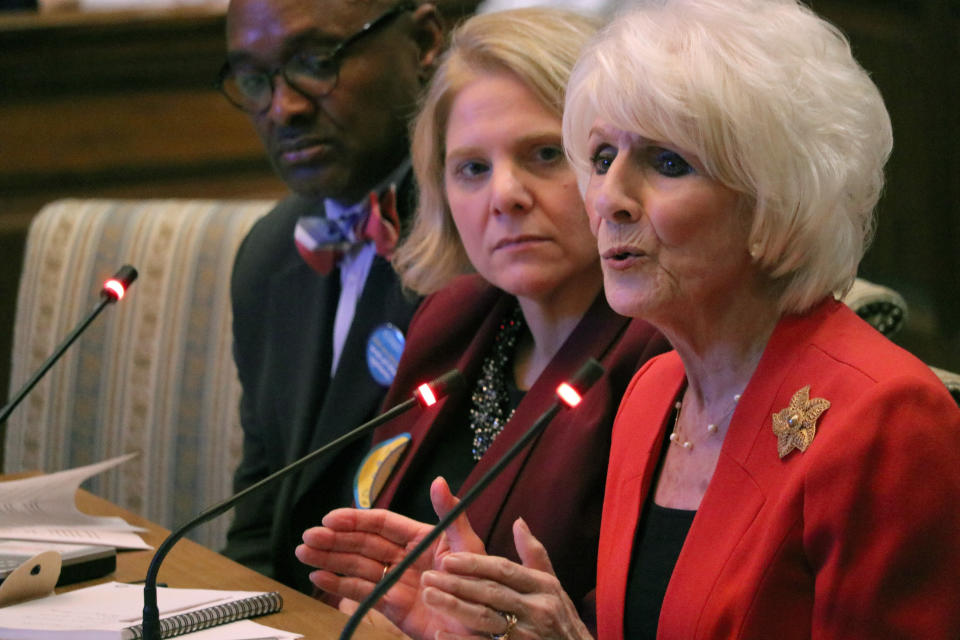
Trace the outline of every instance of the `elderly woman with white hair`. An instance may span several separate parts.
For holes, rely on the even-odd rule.
[[[649,320],[667,336],[675,350],[646,363],[627,389],[615,423],[604,502],[598,563],[597,619],[599,638],[719,639],[902,638],[957,640],[960,628],[960,410],[927,366],[880,335],[835,298],[850,286],[869,240],[893,134],[882,98],[839,31],[794,0],[659,0],[616,18],[582,54],[568,86],[563,138],[582,186],[601,257],[606,297],[616,312]],[[448,553],[422,578],[424,602],[468,629],[482,629],[499,611],[511,615],[510,639],[589,637],[554,577],[546,553],[521,521],[513,530],[522,565],[484,554]]]

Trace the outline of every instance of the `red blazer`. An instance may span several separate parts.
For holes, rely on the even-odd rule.
[[[787,317],[779,323],[735,411],[713,477],[691,527],[666,592],[657,637],[666,640],[729,639],[776,640],[809,639],[876,639],[957,640],[960,636],[960,411],[942,384],[924,364],[877,333],[842,304],[829,299],[808,315]],[[597,607],[599,640],[623,637],[624,597],[637,517],[650,492],[671,406],[683,383],[684,373],[679,357],[673,352],[650,362],[633,379],[616,418],[604,506],[598,570]],[[810,384],[810,398],[826,398],[831,404],[817,424],[815,437],[805,452],[794,450],[780,460],[771,416],[787,407],[796,391]]]
[[[598,359],[605,368],[605,375],[587,392],[578,408],[560,413],[526,451],[522,452],[467,510],[471,523],[491,553],[516,559],[511,524],[521,515],[546,547],[562,583],[577,603],[594,587],[603,487],[613,418],[625,387],[642,362],[670,347],[664,338],[649,324],[619,316],[607,306],[602,292],[537,381],[524,397],[510,421],[471,472],[459,493],[465,493],[555,400],[555,387],[576,371],[589,356]],[[374,432],[375,443],[408,431],[413,440],[374,505],[387,508],[409,468],[435,453],[432,438],[442,429],[467,427],[453,421],[470,397],[483,360],[488,353],[499,321],[510,309],[515,299],[476,276],[466,276],[424,301],[412,321],[397,375],[385,401],[385,407],[405,399],[416,385],[457,366],[467,380],[462,392],[428,411],[407,413]]]

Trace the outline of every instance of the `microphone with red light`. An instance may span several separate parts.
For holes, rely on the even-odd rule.
[[[136,279],[138,275],[137,269],[130,265],[123,265],[114,276],[106,281],[101,290],[101,297],[105,300],[107,304],[121,300],[129,287]]]
[[[123,265],[115,275],[104,283],[100,293],[101,300],[87,317],[80,322],[77,326],[57,348],[54,352],[40,367],[37,371],[23,386],[0,412],[0,425],[4,424],[13,411],[47,372],[86,329],[105,307],[122,299],[130,285],[136,280],[138,274],[136,269],[129,265]]]
[[[562,408],[574,408],[581,402],[582,396],[603,374],[604,369],[595,359],[589,358],[569,381],[560,384],[556,391],[558,398],[510,448],[478,481],[460,500],[456,506],[434,526],[432,530],[399,562],[390,569],[377,583],[372,591],[358,606],[341,631],[340,640],[348,640],[356,629],[362,619],[373,606],[399,579],[403,574],[433,543],[454,520],[461,515],[476,498],[503,470],[552,420]]]
[[[159,619],[159,610],[157,604],[157,581],[160,564],[176,542],[191,529],[223,513],[250,494],[263,488],[284,477],[320,456],[351,441],[407,411],[417,404],[425,408],[431,407],[440,400],[462,388],[463,382],[460,372],[455,368],[428,383],[419,385],[411,398],[395,406],[360,426],[313,451],[203,512],[171,533],[159,546],[150,563],[144,583],[143,640],[159,640],[165,631],[164,622]]]

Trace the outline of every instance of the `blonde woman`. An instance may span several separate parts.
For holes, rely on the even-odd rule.
[[[484,14],[470,19],[454,33],[451,47],[437,70],[413,132],[413,160],[421,194],[413,229],[395,259],[405,284],[428,295],[411,324],[406,349],[386,405],[405,397],[415,385],[457,366],[467,379],[466,390],[428,413],[410,414],[381,429],[374,439],[385,443],[406,432],[411,436],[401,460],[374,503],[378,510],[335,510],[323,519],[324,526],[307,531],[297,557],[320,570],[310,576],[318,588],[354,599],[366,596],[388,567],[402,558],[411,539],[436,519],[430,497],[430,486],[442,504],[471,487],[554,401],[554,389],[589,357],[598,359],[607,371],[575,411],[562,414],[467,511],[482,546],[489,552],[515,558],[511,526],[522,517],[550,550],[560,581],[579,604],[593,590],[601,503],[611,425],[619,399],[635,369],[666,345],[646,322],[623,318],[609,308],[603,294],[599,260],[574,175],[561,148],[561,112],[565,84],[582,45],[594,31],[594,22],[569,12],[544,8]],[[378,607],[407,633],[420,637],[433,627],[421,617],[418,572],[410,572]],[[502,632],[505,618],[494,614],[485,631]]]

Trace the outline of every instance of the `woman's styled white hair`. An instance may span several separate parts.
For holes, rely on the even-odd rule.
[[[748,247],[743,247],[781,285],[780,312],[804,312],[828,294],[842,295],[849,288],[873,233],[873,210],[883,188],[883,168],[893,144],[889,117],[878,89],[852,55],[848,41],[840,31],[795,0],[642,0],[614,19],[583,52],[568,85],[563,131],[565,145],[583,190],[591,172],[588,133],[597,117],[617,128],[694,152],[714,179],[745,196],[754,213]]]
[[[560,118],[563,107],[565,86],[582,47],[596,31],[598,25],[593,19],[565,10],[540,7],[495,12],[472,17],[454,31],[451,44],[433,78],[413,127],[412,140],[412,161],[419,188],[418,206],[410,233],[397,249],[393,264],[406,287],[423,294],[438,290],[455,276],[473,270],[451,216],[444,191],[445,140],[448,117],[453,101],[463,88],[484,75],[507,72],[514,75]]]

